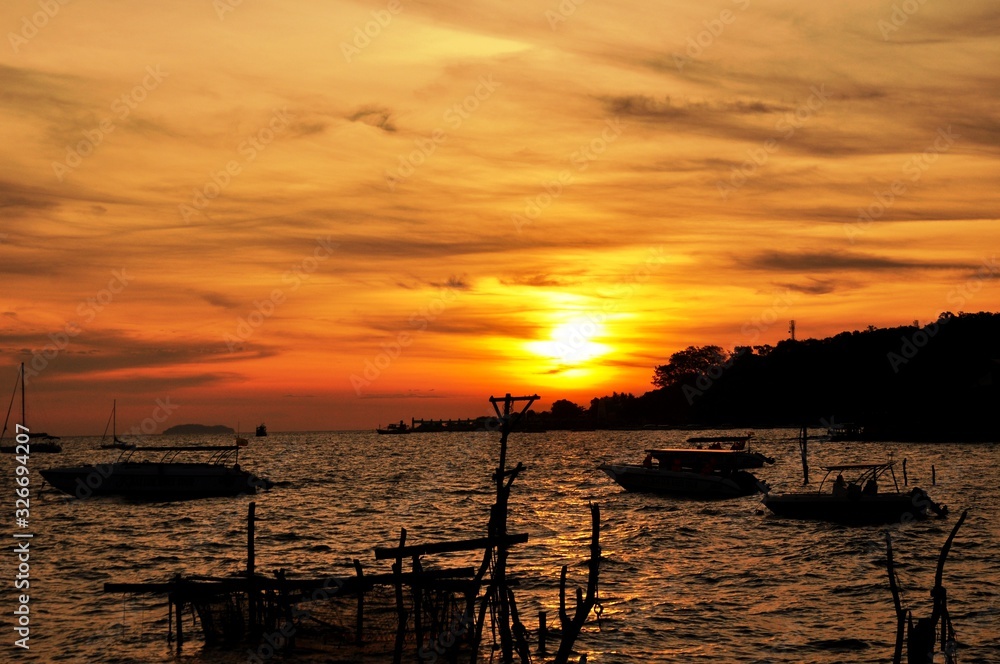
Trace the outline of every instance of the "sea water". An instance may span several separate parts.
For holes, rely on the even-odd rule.
[[[522,620],[533,631],[540,609],[557,623],[559,568],[569,565],[569,588],[585,587],[590,537],[590,502],[601,507],[600,622],[593,615],[575,645],[594,664],[645,662],[824,663],[890,662],[897,624],[885,568],[885,532],[891,532],[904,603],[918,617],[931,615],[930,590],[940,549],[962,509],[971,510],[949,555],[943,578],[963,663],[1000,663],[1000,445],[810,442],[810,466],[814,489],[826,464],[894,460],[900,485],[904,457],[910,486],[919,485],[952,510],[948,518],[882,526],[853,527],[776,518],[763,507],[760,496],[706,502],[625,492],[597,467],[602,462],[640,463],[646,448],[685,445],[686,431],[601,431],[511,434],[507,465],[525,464],[510,496],[509,532],[529,534],[529,543],[513,548],[509,562]],[[371,573],[388,573],[390,564],[374,560],[373,547],[395,545],[404,526],[410,543],[483,536],[495,490],[490,477],[498,459],[499,437],[496,433],[448,433],[378,436],[374,432],[272,433],[241,451],[241,465],[280,484],[255,496],[144,504],[119,498],[70,499],[43,487],[37,468],[112,460],[118,453],[99,449],[97,438],[64,438],[62,455],[31,455],[30,590],[14,590],[16,572],[13,455],[3,455],[0,465],[10,524],[3,564],[3,661],[74,662],[178,662],[168,636],[167,608],[163,597],[126,597],[102,592],[105,582],[165,582],[175,574],[230,575],[245,567],[247,504],[257,501],[256,570],[265,574],[282,567],[293,577],[352,576],[355,558]],[[762,430],[751,445],[778,462],[754,472],[777,492],[802,490],[802,471],[794,430]],[[187,619],[188,641],[179,662],[250,662],[246,646],[230,650],[204,646]],[[14,609],[20,593],[30,594],[30,651],[17,648]],[[298,653],[297,662],[373,661],[343,647],[322,653]],[[188,438],[151,436],[139,444],[227,443],[231,437]]]

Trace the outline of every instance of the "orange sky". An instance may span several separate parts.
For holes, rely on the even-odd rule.
[[[653,366],[687,345],[777,343],[795,318],[799,338],[932,319],[943,311],[1000,310],[997,286],[1000,22],[993,3],[842,2],[819,6],[786,1],[666,2],[319,2],[263,0],[184,0],[168,3],[37,0],[9,0],[0,10],[5,43],[0,49],[0,384],[13,386],[19,360],[35,365],[29,385],[29,425],[63,435],[101,433],[113,399],[118,399],[120,430],[139,425],[163,403],[175,405],[155,430],[186,422],[251,426],[264,419],[272,430],[367,428],[401,418],[485,415],[488,395],[525,391],[586,404],[593,395],[648,389]]]

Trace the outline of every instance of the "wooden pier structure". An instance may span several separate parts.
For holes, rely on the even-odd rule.
[[[509,394],[501,398],[490,397],[500,423],[501,441],[498,465],[492,476],[497,492],[484,537],[415,544],[407,542],[407,530],[402,528],[397,546],[374,547],[375,561],[391,561],[391,572],[371,574],[357,558],[353,562],[355,574],[305,579],[290,578],[286,570],[278,569],[269,576],[257,572],[255,541],[256,503],[248,504],[246,569],[230,577],[176,576],[163,583],[106,583],[105,593],[166,595],[168,603],[168,640],[175,637],[178,653],[186,641],[184,616],[190,614],[195,627],[199,621],[205,642],[226,645],[257,644],[257,655],[263,662],[280,650],[292,650],[301,639],[391,651],[394,664],[400,663],[406,650],[423,659],[443,657],[447,662],[478,662],[484,633],[491,634],[501,662],[531,662],[530,632],[521,621],[513,589],[518,585],[507,573],[511,550],[528,542],[528,534],[508,533],[507,518],[511,487],[525,466],[506,467],[507,439],[512,426],[538,396],[515,397]],[[596,604],[600,612],[598,595],[600,514],[597,505],[591,505],[592,531],[586,593],[578,589],[576,607],[572,617],[566,607],[566,566],[562,568],[560,587],[560,630],[548,630],[544,613],[540,615],[536,653],[545,660],[548,637],[560,638],[553,664],[568,663],[577,636]],[[483,551],[479,567],[425,567],[425,557],[464,551]],[[528,402],[518,414],[512,408],[517,402]],[[492,624],[486,629],[487,614]]]

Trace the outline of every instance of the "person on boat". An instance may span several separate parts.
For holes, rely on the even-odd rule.
[[[877,495],[877,483],[874,478],[870,478],[866,483],[862,491],[862,495]]]
[[[838,475],[833,485],[833,495],[838,496],[845,496],[847,493],[847,489],[845,481],[842,474],[838,474]]]
[[[644,459],[642,463],[643,468],[653,468],[653,457],[652,453],[648,453]]]

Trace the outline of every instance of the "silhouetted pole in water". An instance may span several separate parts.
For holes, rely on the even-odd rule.
[[[947,593],[942,584],[943,569],[954,538],[966,519],[968,511],[965,509],[943,546],[939,558],[935,578],[935,584],[931,592],[933,600],[933,610],[930,618],[919,618],[914,626],[912,613],[901,606],[893,559],[891,535],[886,533],[887,553],[887,571],[897,617],[897,632],[893,660],[893,664],[901,664],[903,642],[905,631],[907,647],[907,664],[933,664],[937,625],[942,621],[940,640],[946,656],[946,664],[953,664],[957,663],[956,650],[957,641],[947,606]]]
[[[936,470],[934,465],[932,465],[932,485],[936,485]]]
[[[908,486],[907,467],[907,460],[905,457],[902,462],[902,467],[904,479],[904,486]]]
[[[249,626],[252,634],[256,635],[258,631],[257,600],[255,584],[255,502],[251,501],[248,506],[247,527],[247,561],[246,566]]]
[[[800,431],[799,443],[804,477],[804,485],[809,485],[809,475],[807,457],[807,442],[808,436],[807,431],[807,427],[803,426]]]
[[[509,550],[507,539],[507,520],[508,504],[512,483],[525,467],[520,463],[512,470],[506,470],[507,443],[509,434],[516,420],[520,419],[534,401],[538,399],[538,395],[514,397],[507,393],[502,399],[491,396],[490,400],[501,424],[501,441],[499,461],[494,476],[496,484],[496,499],[490,519],[489,536],[495,540],[496,555],[490,592],[495,606],[501,650],[500,662],[513,662],[514,636],[511,629],[512,610],[517,626],[516,611],[506,581],[506,566]],[[523,660],[527,645],[523,642],[523,635],[518,632],[518,650]],[[512,405],[519,401],[527,402],[520,413],[515,416]],[[503,405],[502,413],[499,405],[502,401]]]

